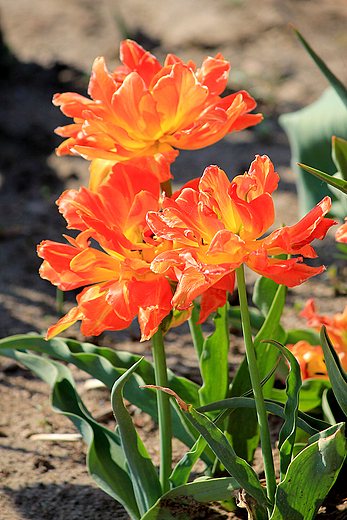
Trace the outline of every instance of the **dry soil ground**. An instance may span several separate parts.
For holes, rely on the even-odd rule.
[[[53,93],[71,90],[85,94],[88,76],[94,57],[103,54],[110,69],[118,64],[119,42],[127,36],[135,39],[162,60],[168,51],[200,63],[204,57],[221,51],[231,63],[229,89],[247,89],[257,100],[266,120],[257,128],[233,135],[206,150],[181,153],[173,168],[176,185],[181,185],[190,178],[199,176],[208,164],[219,164],[231,177],[244,171],[257,153],[269,155],[281,177],[280,187],[275,197],[278,223],[292,224],[298,219],[294,176],[290,168],[290,148],[277,122],[278,114],[298,109],[315,100],[328,84],[298,42],[287,23],[295,24],[340,78],[347,83],[347,4],[345,0],[265,0],[261,3],[257,0],[147,0],[0,0],[0,20],[3,38],[0,59],[0,263],[0,337],[33,331],[42,332],[57,319],[54,288],[38,277],[39,260],[34,247],[43,239],[59,240],[65,226],[54,203],[63,189],[87,183],[87,162],[75,157],[57,158],[53,152],[60,139],[52,133],[54,128],[67,121],[51,103]],[[42,432],[73,432],[74,428],[68,420],[51,412],[48,387],[29,372],[0,357],[0,483],[0,520],[67,520],[126,519],[124,510],[93,484],[85,468],[86,448],[82,442],[46,442],[31,440],[31,434]],[[323,313],[342,312],[347,300],[335,291],[327,274],[289,292],[284,324],[288,328],[303,324],[296,310],[310,297],[315,297]],[[186,327],[168,334],[167,341],[169,366],[178,373],[195,378],[197,374],[197,364]],[[108,334],[92,341],[117,349],[143,353],[150,358],[150,344],[138,344],[135,330]],[[134,418],[154,460],[157,456],[157,434],[155,425],[146,417],[135,413]],[[92,413],[99,414],[109,410],[109,395],[105,389],[84,392],[84,398]],[[333,237],[318,249],[327,266],[335,263]],[[231,364],[236,365],[241,359],[242,346],[239,338],[231,336]],[[333,509],[322,511],[322,518],[347,518],[346,511]],[[206,518],[232,518],[231,514],[213,509],[200,513]],[[78,383],[83,391],[84,374],[74,371]],[[78,328],[73,328],[68,335],[82,340]],[[181,447],[175,443],[175,458],[182,453]],[[72,296],[67,298],[66,308],[74,301]]]

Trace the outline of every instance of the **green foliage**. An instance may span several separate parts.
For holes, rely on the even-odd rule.
[[[204,341],[199,361],[201,375],[203,380],[203,384],[199,390],[199,396],[201,405],[217,400],[225,398],[226,396],[229,384],[228,363],[229,339],[228,314],[228,303],[225,306],[217,309],[213,319],[215,326],[215,332]],[[216,377],[216,367],[218,367],[218,377]]]
[[[111,398],[112,407],[117,423],[117,429],[120,435],[125,458],[129,469],[136,499],[142,517],[158,499],[162,494],[160,482],[155,468],[148,454],[144,445],[136,431],[132,421],[132,419],[123,402],[123,388],[142,360],[141,359],[122,375],[115,383],[112,389]]]
[[[325,497],[334,483],[346,457],[346,441],[344,433],[344,423],[335,426],[334,434],[330,428],[320,433],[318,440],[301,451],[293,460],[289,466],[285,478],[277,487],[275,499],[275,506],[270,520],[312,520],[316,514]]]
[[[52,387],[52,405],[54,410],[67,416],[74,424],[88,446],[87,464],[90,475],[99,487],[122,504],[133,519],[138,520],[141,516],[137,504],[133,487],[122,445],[120,436],[97,423],[93,418],[83,403],[76,390],[72,374],[67,367],[58,362],[20,350],[4,350],[1,354],[16,360],[31,370]]]
[[[323,326],[321,330],[321,343],[329,377],[334,394],[339,405],[344,414],[347,416],[347,375],[342,367],[338,356],[330,340],[325,327]]]
[[[296,112],[280,115],[279,122],[288,136],[291,149],[291,165],[296,175],[296,181],[299,204],[299,210],[301,217],[309,211],[325,196],[331,194],[326,185],[322,183],[320,179],[316,179],[309,173],[303,170],[297,163],[309,165],[311,169],[324,172],[330,176],[335,174],[336,168],[331,156],[331,140],[334,135],[347,139],[347,109],[340,97],[333,88],[329,87],[317,101]]]

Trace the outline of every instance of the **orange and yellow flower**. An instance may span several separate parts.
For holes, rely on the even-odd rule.
[[[316,313],[313,297],[306,302],[304,311],[300,314],[308,320],[307,325],[319,331],[324,324],[326,328],[330,339],[339,357],[344,370],[347,371],[347,305],[342,313],[336,313],[332,318],[327,316],[321,316]]]
[[[305,340],[301,340],[294,345],[287,345],[287,347],[293,354],[297,360],[300,366],[302,380],[310,379],[312,378],[329,380],[328,376],[322,348],[319,344],[314,346]]]
[[[156,177],[152,172],[146,172],[135,167],[116,164],[107,182],[94,191],[82,187],[79,191],[69,190],[63,193],[57,202],[60,211],[68,222],[68,229],[76,229],[80,231],[76,239],[65,236],[70,244],[63,244],[47,240],[38,245],[38,255],[44,260],[40,269],[40,275],[64,291],[84,287],[83,291],[77,297],[77,305],[55,325],[49,328],[46,338],[50,338],[81,319],[81,331],[84,336],[97,335],[106,330],[120,330],[130,325],[134,317],[138,316],[143,340],[149,339],[156,331],[163,318],[171,312],[172,290],[168,278],[150,270],[151,262],[158,253],[171,246],[170,242],[154,238],[146,223],[145,217],[148,210],[158,210],[160,186]],[[99,247],[93,247],[91,239],[98,243]]]
[[[335,236],[335,240],[340,243],[347,243],[347,217],[345,217],[345,221],[337,230]]]
[[[112,165],[118,162],[131,162],[135,165],[153,170],[161,183],[171,178],[170,165],[179,153],[175,148],[186,149],[199,149],[217,142],[227,134],[256,124],[262,120],[261,114],[250,114],[257,104],[244,90],[221,99],[220,95],[226,87],[230,65],[219,52],[215,58],[207,57],[198,70],[192,61],[185,63],[172,54],[168,55],[162,67],[155,57],[131,40],[121,42],[120,57],[123,64],[110,74],[101,56],[94,61],[88,92],[90,99],[75,93],[55,94],[53,102],[65,115],[74,119],[73,124],[55,129],[59,135],[67,138],[57,149],[57,155],[78,154],[91,161],[90,188],[94,190],[108,176]]]
[[[202,295],[199,322],[203,322],[210,313],[226,302],[226,291],[233,291],[235,278],[234,270],[245,262],[252,270],[279,283],[292,287],[300,284],[310,277],[322,273],[324,266],[312,267],[302,263],[303,257],[313,258],[317,256],[310,243],[314,238],[323,239],[327,231],[336,222],[324,217],[331,207],[331,201],[328,196],[294,226],[285,226],[262,238],[264,234],[274,222],[275,214],[273,201],[271,195],[277,187],[279,178],[269,158],[265,156],[256,156],[248,172],[229,181],[225,173],[215,165],[207,168],[198,184],[191,183],[173,198],[164,198],[161,212],[149,212],[147,219],[150,228],[156,236],[173,242],[173,248],[160,254],[152,261],[151,268],[154,272],[176,279],[178,283],[172,302],[173,307],[182,310],[189,308],[195,296]],[[297,256],[286,259],[275,258],[283,254]]]

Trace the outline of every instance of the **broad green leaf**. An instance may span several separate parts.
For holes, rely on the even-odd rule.
[[[300,33],[292,24],[291,26],[297,36],[304,47],[313,59],[316,64],[339,96],[347,108],[347,90],[343,83],[335,76],[325,63],[315,52],[312,48]]]
[[[343,179],[347,182],[347,141],[343,139],[333,136],[332,139],[332,157],[337,169],[341,174]]]
[[[150,509],[162,494],[160,482],[155,468],[148,454],[146,449],[135,428],[131,417],[123,402],[123,388],[142,360],[142,358],[129,369],[114,383],[111,394],[111,404],[117,423],[117,427],[121,437],[122,445],[130,472],[136,499],[141,515],[142,516]]]
[[[251,466],[243,459],[237,456],[234,450],[221,430],[207,417],[193,408],[190,404],[182,411],[188,419],[198,431],[205,439],[213,451],[230,475],[236,479],[240,486],[246,490],[251,496],[267,507],[272,507],[260,483],[256,474]]]
[[[312,520],[336,479],[346,456],[346,440],[344,434],[344,423],[341,423],[335,433],[326,437],[322,437],[317,441],[307,447],[298,454],[290,464],[285,478],[277,487],[275,498],[275,506],[270,520]]]
[[[71,363],[103,382],[110,390],[115,382],[129,368],[141,358],[122,351],[117,352],[110,349],[57,337],[47,341],[42,336],[30,335],[18,335],[0,340],[0,355],[3,349],[24,349],[44,353],[66,362]],[[151,363],[144,359],[142,363],[144,367],[139,366],[136,373],[130,379],[124,391],[125,398],[148,414],[157,422],[157,411],[156,394],[151,389],[145,392],[139,387],[148,384],[154,384],[154,371]],[[195,405],[199,405],[198,385],[184,378],[175,376],[169,369],[168,374],[169,385],[175,392],[183,395],[185,399]],[[176,406],[172,403],[172,409],[173,435],[190,447],[194,444],[195,438],[187,426]],[[205,462],[210,462],[208,458],[204,457]]]
[[[215,479],[208,478],[198,479],[193,482],[183,485],[177,487],[163,495],[157,502],[144,516],[141,520],[190,520],[196,516],[197,510],[195,502],[202,503],[225,500],[230,499],[232,492],[240,487],[237,481],[231,477],[226,477]]]
[[[298,195],[300,216],[305,216],[325,195],[331,195],[327,186],[307,172],[302,170],[296,163],[304,164],[332,175],[337,171],[331,156],[331,141],[333,134],[347,140],[347,109],[333,88],[329,87],[317,101],[296,112],[281,115],[279,119],[280,124],[288,136],[291,150],[291,166],[296,175],[296,184]]]
[[[278,448],[280,452],[280,466],[281,480],[284,479],[287,469],[291,461],[296,432],[297,420],[298,416],[299,396],[301,385],[301,373],[300,366],[295,357],[286,347],[277,342],[272,341],[270,342],[279,349],[290,365],[290,370],[286,380],[286,393],[287,397],[284,408],[285,421],[280,431],[279,437]]]
[[[313,175],[322,181],[339,190],[345,194],[347,194],[347,181],[339,178],[332,175],[329,175],[321,171],[306,165],[300,163],[297,163],[297,165]]]
[[[215,332],[204,341],[203,347],[199,361],[203,384],[199,390],[200,402],[201,405],[206,403],[225,398],[229,386],[228,366],[229,336],[228,318],[228,303],[222,307],[218,308],[213,319],[215,326]],[[180,396],[179,392],[175,392]]]
[[[269,278],[261,276],[257,280],[254,285],[252,300],[255,305],[256,305],[265,318],[268,314],[274,299],[278,288],[278,284]]]
[[[327,370],[333,391],[338,402],[344,414],[347,416],[347,375],[342,367],[338,356],[333,347],[328,335],[325,327],[323,326],[321,330],[321,343],[327,368]]]
[[[140,515],[136,501],[131,479],[128,473],[127,465],[119,435],[102,426],[94,420],[84,405],[76,391],[72,375],[67,367],[58,362],[26,352],[11,350],[4,350],[2,354],[15,360],[31,370],[52,387],[52,405],[54,410],[65,415],[73,422],[88,446],[87,465],[91,476],[98,486],[123,505],[133,519],[139,520]]]

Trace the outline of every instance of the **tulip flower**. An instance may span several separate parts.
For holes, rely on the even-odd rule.
[[[314,378],[317,379],[329,379],[324,358],[322,347],[318,345],[313,346],[305,340],[301,340],[294,345],[287,345],[287,347],[293,354],[297,360],[300,366],[302,380]]]
[[[344,370],[347,371],[347,305],[342,313],[337,313],[332,317],[318,315],[315,308],[314,299],[310,298],[306,303],[304,311],[300,314],[307,319],[307,326],[315,329],[319,332],[323,324],[326,328],[330,339],[339,357]]]
[[[345,220],[344,224],[341,225],[337,230],[335,236],[335,240],[340,243],[347,243],[347,217],[343,220]]]
[[[217,142],[227,134],[259,123],[262,118],[261,114],[248,114],[257,105],[247,92],[243,91],[221,98],[220,95],[226,87],[230,65],[219,52],[215,58],[207,57],[198,70],[192,61],[185,63],[172,54],[168,55],[163,66],[148,52],[130,39],[121,43],[120,58],[123,64],[110,73],[106,67],[104,58],[100,57],[94,61],[88,92],[90,99],[75,93],[55,94],[53,104],[60,106],[63,113],[74,120],[73,124],[57,128],[55,133],[67,138],[57,149],[57,155],[78,154],[92,161],[90,169],[91,175],[89,187],[94,190],[108,175],[113,164],[119,162],[128,163],[154,171],[161,182],[171,179],[170,165],[179,153],[177,149],[199,149]]]
[[[272,279],[277,283],[292,287],[300,284],[312,276],[319,274],[324,270],[324,266],[314,267],[302,263],[303,257],[313,258],[317,256],[310,243],[314,238],[323,239],[334,221],[324,217],[331,207],[331,201],[328,196],[295,225],[282,227],[265,237],[263,236],[275,220],[274,204],[271,195],[277,187],[279,178],[269,158],[265,156],[256,156],[247,173],[236,177],[230,182],[224,172],[216,166],[211,166],[206,169],[196,188],[191,184],[173,198],[164,198],[161,212],[148,212],[147,221],[156,237],[173,241],[173,248],[158,255],[152,262],[151,270],[177,280],[178,284],[172,301],[173,307],[181,310],[188,309],[195,297],[202,294],[199,323],[203,322],[209,314],[226,301],[226,290],[233,292],[235,279],[234,270],[243,263],[259,274]],[[285,254],[293,257],[284,259],[277,256]]]
[[[159,252],[171,245],[160,239],[153,239],[145,219],[148,210],[159,210],[159,184],[155,174],[117,163],[107,182],[94,191],[83,187],[79,190],[69,190],[63,193],[57,202],[60,211],[68,223],[67,229],[76,229],[80,231],[76,238],[66,237],[69,243],[63,244],[47,240],[38,245],[38,255],[44,260],[40,269],[41,277],[49,280],[63,291],[85,287],[77,297],[77,306],[72,308],[59,322],[48,329],[47,339],[59,333],[77,321],[81,320],[81,331],[84,336],[97,335],[106,330],[119,330],[128,327],[134,318],[138,316],[143,341],[149,339],[157,330],[160,323],[171,311],[172,292],[169,280],[163,275],[159,275],[150,270],[151,262]]]

